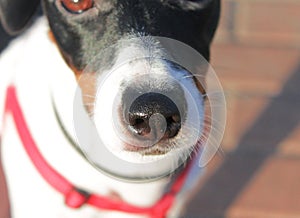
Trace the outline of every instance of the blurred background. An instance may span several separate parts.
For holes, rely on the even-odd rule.
[[[222,0],[222,8],[220,24],[212,49],[212,64],[224,88],[227,102],[227,126],[222,146],[222,151],[207,165],[207,174],[199,187],[199,192],[196,198],[187,209],[186,217],[209,218],[300,218],[300,212],[300,0]]]
[[[300,218],[300,212],[300,0],[222,0],[222,8],[220,24],[212,48],[212,65],[220,79],[226,94],[228,115],[226,131],[222,145],[222,151],[207,165],[207,173],[198,187],[199,192],[187,209],[184,217],[191,218]],[[0,50],[7,44],[8,38],[0,28]],[[0,198],[0,211],[7,207]]]

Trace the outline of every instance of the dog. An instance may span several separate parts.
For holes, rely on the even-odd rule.
[[[188,198],[191,194],[200,174],[194,160],[200,157],[196,144],[185,146],[190,137],[198,137],[197,131],[203,131],[202,125],[197,126],[194,135],[192,128],[185,127],[186,123],[193,123],[196,115],[202,123],[204,119],[204,105],[205,87],[186,68],[170,60],[175,55],[174,44],[179,41],[191,47],[209,61],[209,48],[218,23],[220,7],[220,0],[42,0],[43,16],[38,18],[35,13],[40,4],[39,0],[0,0],[0,16],[2,24],[8,33],[18,35],[0,56],[0,116],[4,118],[0,126],[1,134],[1,159],[8,188],[11,217],[65,217],[106,217],[177,217],[181,215]],[[193,108],[200,113],[191,116]]]

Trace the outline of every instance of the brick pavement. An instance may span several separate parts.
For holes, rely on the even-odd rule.
[[[276,0],[224,0],[220,26],[215,39],[212,51],[212,64],[223,85],[226,94],[228,115],[226,130],[222,146],[223,153],[215,156],[207,168],[207,174],[204,179],[199,185],[199,191],[194,201],[190,204],[184,217],[194,218],[300,218],[300,212],[300,53],[300,12],[300,0],[294,0],[280,1]]]

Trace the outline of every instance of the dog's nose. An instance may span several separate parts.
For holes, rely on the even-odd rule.
[[[151,137],[152,130],[155,132],[164,130],[163,139],[171,138],[177,135],[181,127],[181,120],[180,113],[175,103],[171,99],[164,95],[159,93],[150,92],[142,95],[135,99],[132,103],[130,107],[128,112],[129,114],[128,118],[129,124],[129,129],[135,134],[137,134],[146,138]],[[159,119],[153,118],[154,120],[151,126],[151,116],[158,114],[162,115],[164,119]]]

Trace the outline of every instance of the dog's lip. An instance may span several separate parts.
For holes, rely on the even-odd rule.
[[[155,144],[151,146],[146,147],[142,146],[133,145],[126,143],[123,146],[123,150],[130,152],[136,152],[140,153],[144,155],[163,155],[170,151],[171,150],[168,145],[164,148],[157,144]]]
[[[149,146],[147,147],[134,145],[126,143],[123,145],[124,150],[129,151],[137,152],[142,151],[148,150],[148,149],[153,147],[154,146],[156,145]]]
[[[163,155],[171,151],[172,151],[173,148],[177,148],[176,147],[168,145],[162,147],[162,145],[157,144],[147,147],[140,146],[128,144],[129,143],[125,143],[124,145],[123,143],[123,149],[124,151],[133,152],[137,152],[142,154],[143,155]],[[203,145],[204,145],[204,141],[201,138],[197,140],[197,141],[192,147],[194,148],[192,149],[197,149]]]

